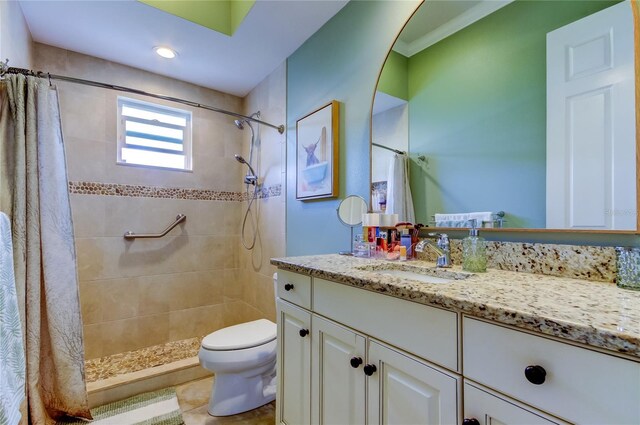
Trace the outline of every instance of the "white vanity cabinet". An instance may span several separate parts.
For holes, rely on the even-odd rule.
[[[420,424],[455,424],[458,420],[458,410],[459,378],[437,369],[426,362],[394,349],[345,327],[313,314],[312,319],[312,424],[397,424],[401,423]]]
[[[278,300],[279,382],[277,400],[277,424],[453,424],[476,425],[609,424],[640,424],[640,361],[604,351],[525,331],[505,325],[343,284],[286,271],[279,271]]]
[[[457,375],[447,372],[419,359],[375,341],[369,341],[367,367],[375,367],[374,371],[368,380],[368,401],[367,424],[458,424],[461,420],[460,385],[462,380]]]
[[[278,349],[277,362],[278,378],[277,411],[278,423],[289,424],[309,424],[311,415],[311,339],[309,333],[311,326],[311,314],[308,312],[278,298],[276,303],[278,314]]]
[[[561,342],[466,316],[463,321],[464,377],[572,423],[587,424],[640,424],[640,363]],[[467,401],[465,392],[465,406]]]
[[[534,411],[529,407],[494,393],[489,390],[471,382],[464,382],[464,416],[465,420],[464,425],[541,425],[564,424],[566,423],[538,412]]]
[[[312,321],[312,354],[313,360],[311,369],[313,402],[312,407],[312,424],[365,424],[365,375],[362,370],[366,359],[366,337],[344,327],[313,314]]]
[[[304,310],[281,298],[277,301],[279,320],[279,384],[277,402],[277,424],[378,424],[417,423],[429,425],[461,423],[461,377],[420,357],[398,348],[397,342],[412,349],[412,353],[426,351],[457,368],[457,315],[443,310],[412,303],[315,278],[312,287],[312,309]],[[423,338],[411,333],[416,319],[424,323],[424,333],[434,339],[426,345]],[[278,283],[278,296],[291,297],[291,291],[284,291],[284,286]],[[295,333],[305,329],[310,319],[309,333],[302,337]],[[288,282],[299,278],[288,273],[285,278]],[[402,303],[403,310],[397,310],[396,302]],[[307,344],[311,345],[311,352],[307,353]],[[443,330],[432,331],[442,325]],[[310,359],[310,368],[304,370]]]

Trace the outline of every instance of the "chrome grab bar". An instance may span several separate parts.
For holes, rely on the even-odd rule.
[[[130,240],[138,238],[159,238],[164,236],[175,227],[180,223],[186,220],[186,215],[182,214],[178,214],[174,222],[167,227],[164,231],[158,234],[137,234],[131,231],[127,231],[124,235],[124,238]]]

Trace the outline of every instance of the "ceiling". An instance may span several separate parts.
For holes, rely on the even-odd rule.
[[[417,53],[501,8],[512,2],[514,0],[430,0],[423,3],[404,28],[394,46],[394,50],[408,57]]]
[[[346,4],[348,0],[258,0],[231,37],[133,0],[84,0],[80,1],[52,0],[19,0],[26,21],[34,41],[116,62],[243,97],[268,75]],[[157,56],[153,49],[157,46],[169,46],[178,52],[177,58],[169,60]]]

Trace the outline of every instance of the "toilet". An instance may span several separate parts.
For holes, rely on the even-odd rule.
[[[261,319],[220,329],[206,336],[202,341],[199,353],[199,360],[202,367],[214,373],[215,377],[208,408],[209,415],[217,416],[228,416],[251,410],[273,401],[276,394],[276,361],[277,343],[276,339],[277,325],[269,320]]]

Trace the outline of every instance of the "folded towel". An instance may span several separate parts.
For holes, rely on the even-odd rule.
[[[0,212],[0,417],[7,420],[3,423],[9,425],[17,425],[21,419],[20,407],[25,395],[25,356],[16,290],[16,286],[13,265],[13,257],[10,221],[5,214]]]
[[[469,218],[469,214],[467,213],[460,213],[456,214],[435,214],[435,220],[438,221],[465,221]]]
[[[479,227],[483,227],[483,222],[489,222],[493,221],[493,216],[492,212],[470,212],[469,215],[468,220],[476,220],[476,226]]]
[[[493,221],[493,212],[471,212],[469,213],[455,213],[445,214],[439,213],[435,214],[436,227],[472,227],[472,220],[476,220],[476,227],[483,227],[484,222],[488,223]],[[447,223],[450,225],[442,225],[437,223]]]

